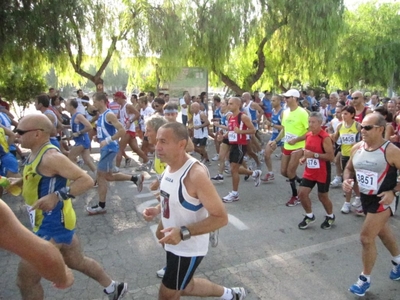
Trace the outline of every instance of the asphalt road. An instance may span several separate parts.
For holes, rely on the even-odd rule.
[[[320,225],[324,219],[324,212],[313,191],[311,196],[317,221],[306,230],[299,230],[297,226],[304,216],[302,206],[290,207],[284,206],[290,195],[289,184],[276,172],[274,182],[260,185],[256,188],[251,177],[246,183],[242,177],[239,189],[241,200],[226,205],[229,216],[229,224],[220,230],[219,245],[211,249],[199,267],[196,275],[226,286],[244,286],[249,292],[247,299],[357,299],[347,289],[355,282],[362,268],[359,233],[364,218],[354,214],[344,215],[339,212],[344,200],[341,189],[331,189],[330,194],[337,220],[332,230],[321,230]],[[146,223],[141,216],[141,212],[145,207],[156,203],[146,184],[142,193],[138,194],[135,186],[127,182],[111,183],[107,201],[108,214],[87,217],[85,206],[98,201],[96,188],[73,200],[77,216],[77,231],[86,254],[99,261],[113,278],[129,282],[129,291],[125,299],[157,299],[160,280],[156,276],[156,271],[165,265],[165,254],[153,234],[157,222]],[[390,255],[378,240],[378,256],[372,276],[371,288],[364,298],[381,300],[400,299],[400,282],[390,281],[389,274],[391,266]],[[45,290],[46,299],[106,299],[101,287],[94,281],[75,271],[75,283],[70,289],[63,291],[54,289],[48,281],[42,280]],[[0,299],[20,299],[15,282],[17,266],[19,258],[0,249]],[[21,221],[28,226],[28,218],[21,198],[6,195],[2,198],[8,203]],[[231,190],[231,177],[225,177],[225,182],[215,185],[222,198]],[[400,218],[396,216],[389,221],[400,242]],[[212,175],[216,174],[218,164],[214,161],[209,168]],[[273,157],[274,170],[279,171],[280,161]],[[129,173],[134,172],[134,166],[121,171]],[[214,153],[213,147],[209,146],[211,158]],[[96,160],[98,154],[92,154]]]

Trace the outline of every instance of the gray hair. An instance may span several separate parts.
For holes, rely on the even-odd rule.
[[[160,116],[155,115],[155,116],[150,117],[146,122],[146,126],[150,126],[152,128],[157,132],[160,127],[167,123],[167,120]]]
[[[323,121],[323,117],[321,113],[319,112],[311,112],[309,116],[309,118],[313,117],[317,118],[321,123]]]
[[[337,92],[333,92],[329,95],[337,99],[339,99],[339,94]]]

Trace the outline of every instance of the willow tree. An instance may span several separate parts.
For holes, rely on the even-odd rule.
[[[282,84],[298,73],[305,78],[313,78],[320,74],[320,66],[330,58],[335,48],[328,42],[336,39],[342,24],[343,0],[323,0],[319,1],[307,0],[196,0],[187,5],[184,24],[190,44],[187,53],[190,65],[203,66],[214,72],[222,82],[238,94],[250,89],[263,77],[265,81],[267,78],[276,85]]]
[[[400,3],[385,3],[379,4],[374,1],[360,5],[355,11],[347,11],[345,15],[345,32],[339,40],[339,52],[337,52],[336,60],[337,64],[333,66],[333,73],[332,80],[336,85],[348,88],[359,85],[382,88],[384,89],[391,85],[393,79],[395,85],[399,86],[400,82],[400,50],[400,38],[399,34],[400,22]]]

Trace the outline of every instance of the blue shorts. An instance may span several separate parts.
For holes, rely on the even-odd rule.
[[[56,137],[50,137],[50,143],[55,146],[59,149],[61,149],[60,146],[60,144]]]
[[[77,138],[74,138],[75,146],[83,146],[84,149],[89,149],[91,144],[90,143],[89,137],[87,133],[85,133],[85,134]]]
[[[100,171],[106,172],[110,172],[112,171],[114,158],[116,157],[117,153],[117,152],[106,149],[107,150],[100,150],[100,159],[97,166],[97,170]]]
[[[1,161],[0,174],[2,176],[7,176],[7,172],[18,173],[18,163],[16,158],[13,154],[9,153],[7,153],[1,157],[0,160]]]
[[[271,141],[273,141],[278,137],[279,133],[280,132],[276,133],[274,132],[271,137],[270,140]],[[284,144],[285,143],[281,140],[277,143],[277,147],[282,147]]]
[[[46,230],[41,230],[39,227],[39,229],[35,234],[39,237],[45,240],[49,241],[52,239],[58,244],[71,244],[75,231],[76,230],[69,230],[64,228],[61,230],[56,231],[58,232],[50,232]]]

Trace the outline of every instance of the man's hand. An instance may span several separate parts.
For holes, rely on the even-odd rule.
[[[80,135],[80,133],[79,132],[75,132],[71,135],[74,137],[79,137]]]
[[[294,139],[292,139],[286,142],[290,145],[293,145],[297,143],[297,141],[295,137]]]
[[[235,127],[234,130],[235,133],[239,134],[240,130],[238,127]]]
[[[306,149],[304,149],[304,157],[307,158],[314,158],[314,152],[310,151]]]
[[[63,283],[53,283],[53,286],[59,289],[64,289],[68,288],[72,286],[74,282],[74,277],[71,269],[66,266],[65,265],[66,277],[66,281]]]
[[[39,209],[46,212],[53,210],[55,208],[59,201],[58,197],[55,193],[51,193],[41,198],[32,206],[31,210]]]
[[[344,192],[351,192],[354,184],[354,179],[347,179],[343,181],[342,187]]]
[[[391,191],[386,191],[381,193],[376,196],[381,197],[381,201],[380,199],[379,204],[388,205],[389,205],[394,201],[395,197],[394,192],[390,190]]]
[[[106,140],[104,140],[100,142],[100,148],[102,148],[106,146],[107,144]]]
[[[143,214],[144,219],[147,221],[152,221],[156,216],[160,214],[160,210],[159,206],[155,206],[157,207],[150,207],[145,209],[142,214]]]
[[[169,227],[171,228],[166,228],[160,231],[165,234],[164,238],[160,239],[158,243],[165,244],[178,245],[181,241],[181,235],[180,228],[174,227]]]

